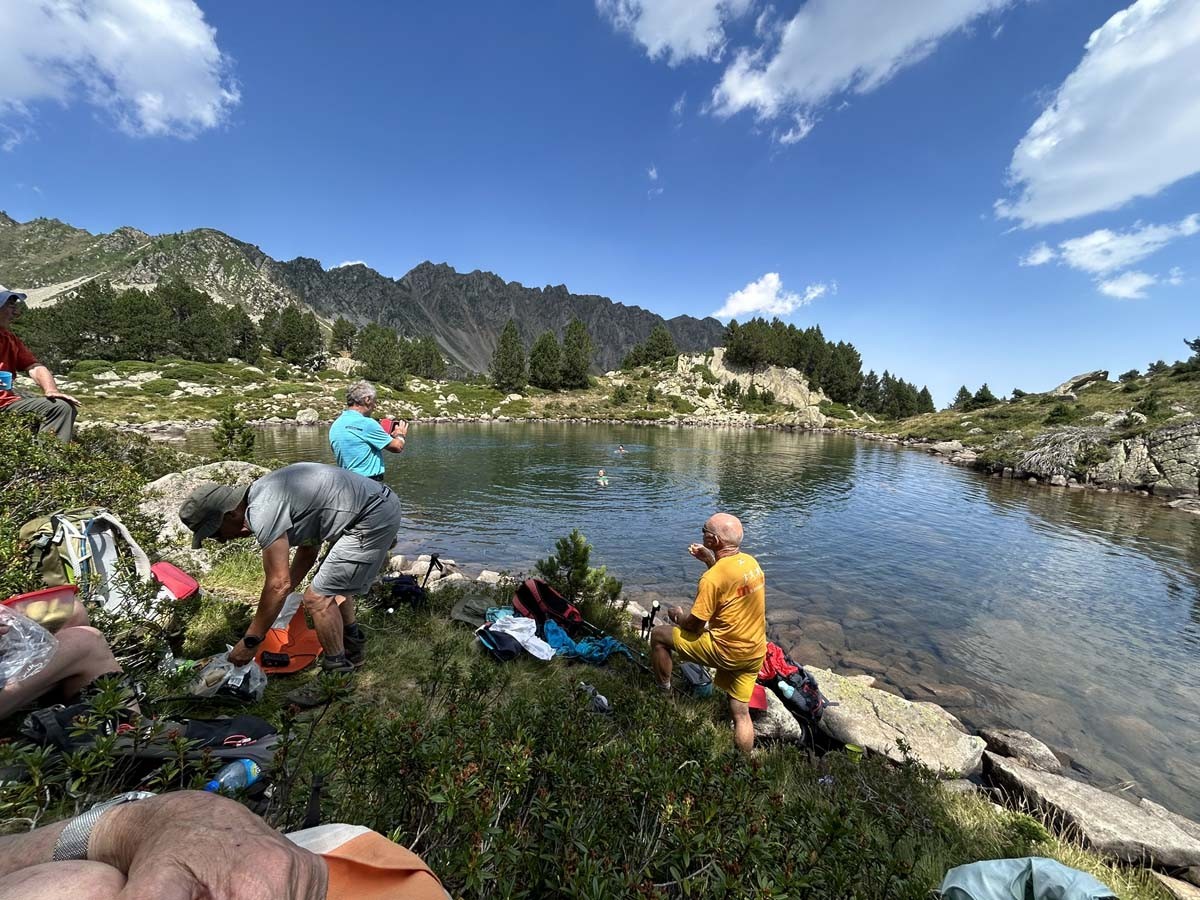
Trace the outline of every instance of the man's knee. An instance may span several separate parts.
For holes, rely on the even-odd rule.
[[[674,649],[674,626],[667,624],[661,624],[654,627],[651,632],[650,642],[652,646],[662,646],[670,649]]]
[[[730,708],[732,716],[735,721],[750,720],[749,706],[746,702],[738,700],[730,696]]]
[[[56,634],[60,651],[68,655],[73,659],[105,662],[114,660],[113,654],[103,634],[95,628],[90,626],[74,626],[62,629]]]
[[[302,600],[304,608],[311,614],[318,614],[323,612],[336,603],[336,597],[327,595],[316,592],[310,585],[304,592]]]

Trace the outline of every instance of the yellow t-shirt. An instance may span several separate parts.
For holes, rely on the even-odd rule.
[[[765,577],[756,560],[745,552],[719,560],[701,576],[695,601],[691,612],[697,618],[708,623],[717,649],[731,664],[763,657],[766,649],[765,616]]]

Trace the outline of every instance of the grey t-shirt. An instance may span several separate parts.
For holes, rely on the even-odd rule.
[[[254,482],[249,489],[246,522],[263,549],[286,533],[290,546],[315,545],[340,537],[386,489],[384,485],[335,466],[302,461],[276,470]]]

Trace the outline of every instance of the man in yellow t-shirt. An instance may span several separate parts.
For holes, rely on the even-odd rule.
[[[671,607],[666,615],[672,624],[656,626],[651,635],[652,666],[659,685],[669,692],[673,665],[672,650],[682,659],[715,669],[715,685],[729,695],[735,730],[735,743],[741,751],[748,753],[753,749],[754,733],[748,705],[766,650],[765,599],[765,577],[755,558],[739,550],[744,533],[740,521],[732,515],[717,512],[702,527],[702,544],[690,544],[688,552],[709,568],[700,578],[696,598],[689,613],[681,607]]]

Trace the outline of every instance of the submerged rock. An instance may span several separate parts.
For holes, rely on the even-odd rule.
[[[824,694],[837,705],[827,709],[820,723],[823,730],[839,742],[857,744],[899,762],[906,758],[905,748],[912,759],[938,773],[968,775],[979,770],[985,746],[983,738],[967,734],[958,719],[934,703],[913,702],[873,687],[874,679],[869,676],[846,677],[815,667],[810,667]]]
[[[1151,864],[1159,868],[1184,868],[1200,866],[1200,840],[1188,834],[1172,822],[1155,816],[1126,799],[1060,775],[1030,769],[1010,759],[987,752],[986,759],[992,780],[1000,787],[1049,815],[1059,827],[1075,830],[1091,848],[1131,864]]]

